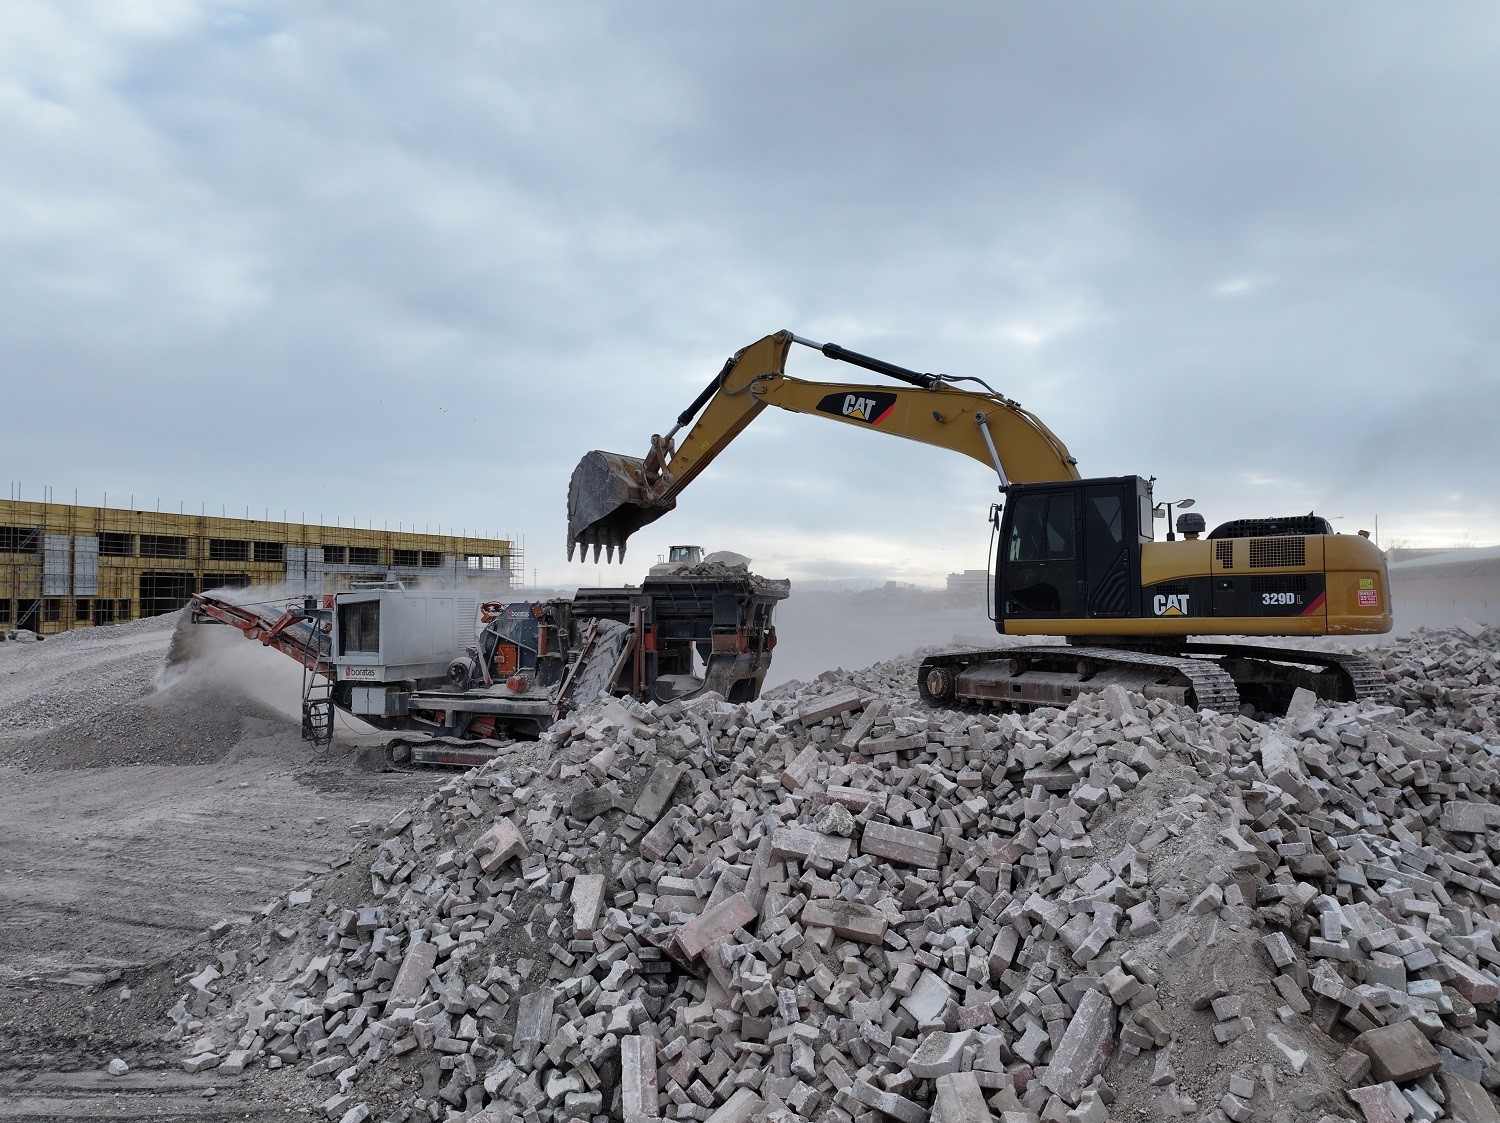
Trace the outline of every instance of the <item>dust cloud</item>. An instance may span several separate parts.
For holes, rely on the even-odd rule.
[[[178,621],[167,659],[155,682],[159,694],[176,693],[189,695],[210,689],[229,690],[300,723],[303,671],[299,663],[278,651],[249,640],[235,628],[213,622],[194,623],[185,611]]]
[[[765,684],[768,688],[792,679],[806,681],[831,668],[853,669],[909,653],[923,646],[1001,646],[1028,641],[998,635],[984,605],[959,605],[944,591],[899,588],[851,592],[798,592],[794,586],[792,595],[777,607],[775,619],[779,639]],[[1326,637],[1318,646],[1359,648],[1389,643],[1420,628],[1450,628],[1467,619],[1481,624],[1500,625],[1500,559],[1478,556],[1473,559],[1389,572],[1396,624],[1389,635]]]
[[[767,688],[792,679],[807,681],[832,668],[856,669],[927,646],[984,645],[1001,642],[983,604],[956,605],[946,592],[915,589],[876,589],[859,592],[798,592],[794,585],[791,596],[776,608],[777,645],[765,684]]]
[[[1500,625],[1500,549],[1474,550],[1469,558],[1458,552],[1433,559],[1430,564],[1399,564],[1390,570],[1391,593],[1395,616],[1394,634],[1405,636],[1420,628],[1451,628],[1466,619],[1483,625]]]

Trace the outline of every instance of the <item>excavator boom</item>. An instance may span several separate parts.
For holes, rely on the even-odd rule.
[[[586,454],[573,473],[568,494],[568,555],[571,560],[576,547],[613,561],[617,550],[622,561],[629,536],[675,507],[676,495],[700,473],[768,406],[883,432],[966,454],[997,472],[1001,485],[1079,479],[1076,462],[1061,441],[1035,416],[978,380],[920,373],[831,344],[818,344],[784,331],[764,338],[733,355],[667,434],[653,436],[648,454],[639,458],[595,450]],[[886,376],[904,385],[841,384],[795,379],[783,373],[791,344],[808,346],[831,358]],[[959,382],[976,382],[983,390],[963,388]],[[678,432],[692,425],[678,442]]]

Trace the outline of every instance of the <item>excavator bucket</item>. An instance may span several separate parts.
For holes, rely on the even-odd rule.
[[[590,546],[596,563],[602,551],[612,563],[617,552],[623,562],[627,540],[632,533],[670,511],[675,505],[674,499],[661,502],[650,500],[642,459],[596,450],[586,453],[571,476],[568,497],[568,559],[572,560],[576,546],[580,548],[580,561],[586,561]]]

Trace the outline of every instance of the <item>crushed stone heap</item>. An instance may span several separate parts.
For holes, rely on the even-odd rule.
[[[1383,653],[1393,704],[1321,706],[1302,691],[1285,719],[1194,712],[1111,687],[1068,708],[1017,715],[928,710],[915,700],[909,660],[793,685],[748,706],[708,697],[660,706],[609,701],[558,724],[539,742],[463,775],[388,824],[351,896],[330,881],[306,884],[252,916],[214,927],[219,952],[172,1011],[189,1069],[232,1073],[294,1064],[329,1083],[323,1113],[332,1120],[785,1120],[1097,1123],[1135,1121],[1497,1120],[1500,895],[1497,703],[1500,632],[1477,628],[1419,635]]]

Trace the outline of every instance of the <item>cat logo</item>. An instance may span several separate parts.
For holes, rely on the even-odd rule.
[[[821,399],[817,407],[818,411],[848,420],[878,426],[888,417],[897,400],[897,395],[876,391],[865,391],[860,393],[838,393],[830,394]]]
[[[1157,594],[1153,600],[1153,611],[1156,616],[1186,616],[1189,611],[1189,594]]]

